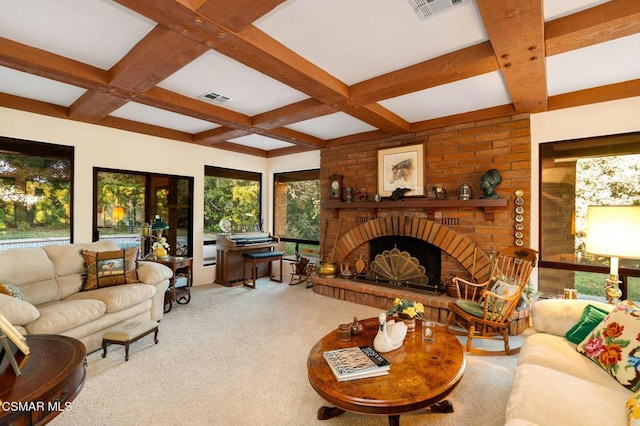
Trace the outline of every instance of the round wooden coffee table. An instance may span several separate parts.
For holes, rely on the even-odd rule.
[[[72,409],[71,402],[78,394],[83,386],[86,374],[85,360],[86,350],[84,345],[78,340],[68,337],[56,335],[26,335],[27,343],[30,349],[30,355],[25,356],[19,352],[16,356],[22,375],[16,376],[6,355],[0,362],[0,399],[3,403],[0,409],[0,424],[23,424],[28,425],[46,424],[62,412]]]
[[[420,332],[422,324],[417,320],[416,332],[408,333],[402,347],[394,351],[382,354],[391,364],[390,374],[371,378],[340,382],[335,377],[323,357],[323,352],[336,349],[355,346],[372,345],[379,326],[378,317],[362,320],[364,331],[347,342],[339,341],[335,330],[323,337],[311,350],[307,360],[308,378],[313,388],[327,401],[336,407],[321,407],[318,412],[318,419],[327,419],[348,411],[366,414],[388,415],[390,425],[398,425],[400,414],[428,407],[437,412],[453,412],[451,402],[443,400],[454,388],[464,373],[466,362],[464,351],[458,339],[442,327],[436,327],[435,333],[436,343],[423,343]]]

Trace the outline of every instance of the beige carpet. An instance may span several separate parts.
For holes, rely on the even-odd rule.
[[[183,425],[387,425],[387,418],[349,413],[327,421],[316,420],[317,409],[325,403],[307,382],[306,359],[309,351],[316,341],[341,323],[350,322],[355,315],[361,318],[376,316],[380,310],[318,295],[300,285],[290,286],[261,279],[255,289],[209,285],[194,288],[191,303],[187,305],[176,305],[160,324],[159,344],[153,345],[151,335],[131,345],[129,362],[124,362],[123,346],[110,346],[106,360],[99,351],[88,355],[88,376],[84,388],[73,403],[71,411],[62,414],[53,421],[52,425],[137,425],[148,424]],[[481,357],[467,356],[468,365],[464,377],[449,397],[456,411],[451,414],[435,414],[426,410],[401,416],[401,425],[503,425],[505,408],[517,357]],[[522,338],[513,338],[514,346],[520,345]]]

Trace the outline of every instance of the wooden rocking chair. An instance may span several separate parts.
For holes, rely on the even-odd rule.
[[[449,303],[448,308],[450,312],[445,326],[454,334],[467,335],[466,352],[481,355],[510,355],[518,353],[520,348],[510,349],[508,337],[512,314],[520,300],[523,292],[529,281],[531,273],[537,262],[537,251],[527,248],[515,247],[503,250],[495,257],[490,279],[483,283],[474,283],[459,278],[453,279],[457,286],[458,300]],[[481,349],[473,346],[473,339],[504,340],[504,350],[498,351]],[[454,329],[450,329],[451,324],[464,328],[467,332],[460,332]]]
[[[318,250],[302,249],[300,253],[299,261],[291,264],[292,268],[291,276],[289,285],[296,285],[305,282],[308,289],[312,286],[311,275],[313,273],[318,255]]]

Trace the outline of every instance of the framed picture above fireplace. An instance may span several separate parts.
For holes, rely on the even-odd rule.
[[[424,150],[422,144],[414,145],[378,150],[378,193],[382,196],[390,196],[397,188],[409,188],[408,196],[424,196]]]

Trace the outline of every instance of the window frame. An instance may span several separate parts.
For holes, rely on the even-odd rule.
[[[548,142],[539,144],[538,149],[539,172],[538,181],[539,188],[538,201],[538,240],[539,256],[538,267],[551,270],[596,273],[608,275],[611,267],[604,265],[593,265],[549,260],[545,259],[545,248],[543,230],[544,225],[543,216],[543,183],[544,161],[548,159],[544,154],[544,150],[553,144],[569,146],[573,143],[578,148],[566,150],[565,155],[573,155],[584,158],[589,150],[601,151],[603,145],[608,144],[610,149],[608,155],[640,154],[640,149],[632,152],[625,148],[629,145],[635,143],[640,144],[640,132],[632,132],[623,134],[592,137]],[[622,292],[622,299],[626,299],[628,291],[628,277],[640,277],[640,269],[628,268],[621,265],[619,269],[620,288]]]

